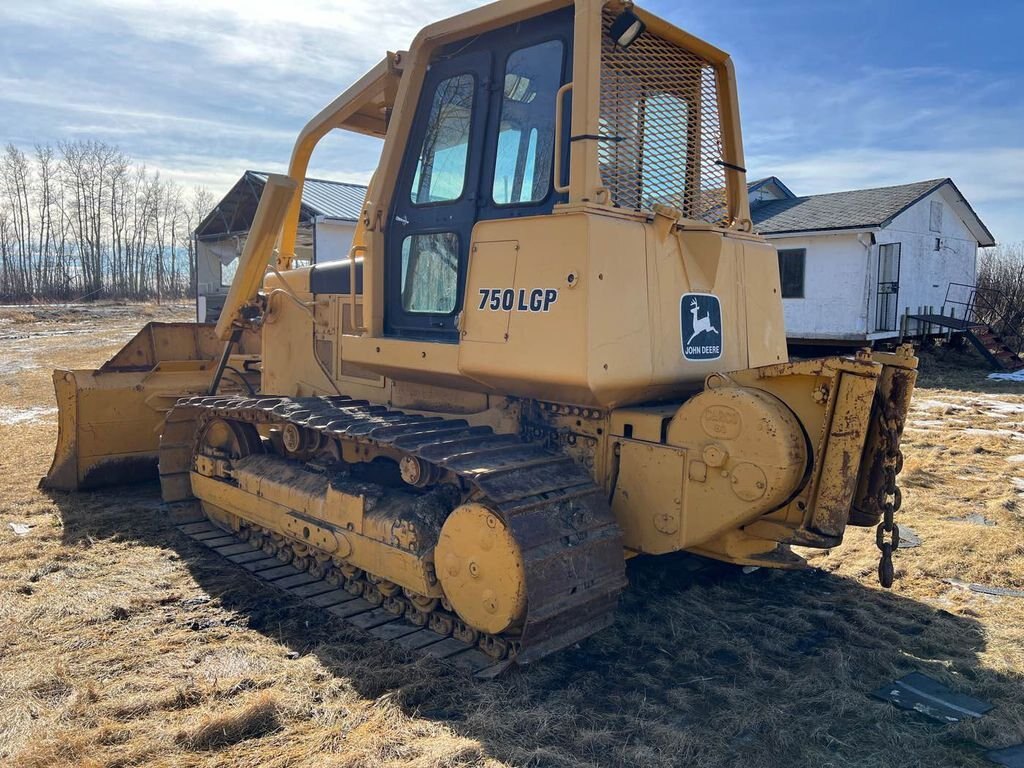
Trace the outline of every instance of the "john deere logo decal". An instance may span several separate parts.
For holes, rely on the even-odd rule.
[[[719,297],[709,294],[689,293],[682,296],[680,305],[681,319],[681,336],[683,357],[687,360],[696,361],[716,360],[722,356],[722,339],[721,334],[722,322]]]

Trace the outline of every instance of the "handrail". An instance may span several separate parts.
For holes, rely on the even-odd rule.
[[[1024,317],[1018,317],[1022,312],[1015,308],[1004,292],[991,288],[980,288],[976,285],[952,282],[947,285],[945,304],[964,307],[964,323],[982,323],[990,327],[1000,335],[1004,344],[1012,351],[1017,354],[1024,350]],[[968,297],[967,301],[953,299],[950,294],[954,288],[968,288]]]
[[[554,132],[555,136],[553,170],[553,187],[556,193],[567,193],[570,188],[569,184],[563,185],[559,183],[562,177],[562,143],[564,100],[564,96],[573,89],[573,82],[571,81],[561,86],[556,93],[555,104],[555,119]]]
[[[369,249],[366,245],[354,245],[350,248],[349,255],[349,260],[350,268],[349,272],[350,292],[351,318],[353,330],[360,333],[364,333],[367,329],[363,323],[357,321],[357,315],[356,300],[357,292],[356,288],[357,284],[357,275],[356,252],[362,253],[365,271],[365,265],[366,255]],[[365,289],[365,273],[364,275],[364,291]]]

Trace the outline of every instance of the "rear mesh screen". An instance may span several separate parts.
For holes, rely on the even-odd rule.
[[[723,159],[715,70],[709,62],[646,30],[627,50],[617,47],[607,33],[616,13],[605,10],[602,40],[599,160],[603,185],[609,189],[614,206],[635,210],[650,210],[658,203],[680,210],[685,217],[724,225],[728,218],[725,169],[719,162]]]

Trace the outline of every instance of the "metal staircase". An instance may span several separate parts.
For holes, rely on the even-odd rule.
[[[960,283],[949,283],[944,306],[960,307],[962,328],[971,342],[994,369],[1002,371],[1015,371],[1024,369],[1024,359],[1021,354],[1024,349],[1024,310],[1001,291]]]

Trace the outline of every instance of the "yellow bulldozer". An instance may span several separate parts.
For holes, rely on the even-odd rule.
[[[458,642],[495,661],[528,663],[610,625],[630,557],[685,551],[746,567],[799,568],[806,563],[791,547],[831,548],[841,544],[847,525],[877,526],[882,584],[892,582],[901,434],[918,367],[912,348],[792,361],[787,354],[777,255],[751,225],[734,69],[727,54],[627,1],[616,0],[501,0],[424,28],[407,51],[390,54],[307,124],[295,144],[288,175],[270,176],[218,325],[151,325],[99,371],[56,371],[60,437],[47,486],[67,490],[136,480],[157,469],[166,502],[196,501],[218,533],[336,588],[339,600],[356,597],[377,614]],[[313,148],[333,129],[382,138],[382,153],[347,260],[298,268],[294,254],[303,180]]]

